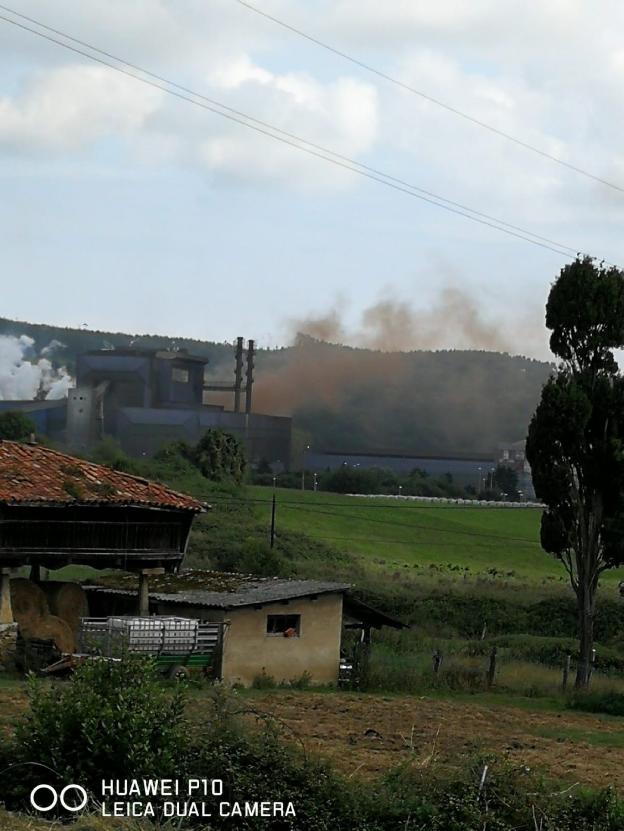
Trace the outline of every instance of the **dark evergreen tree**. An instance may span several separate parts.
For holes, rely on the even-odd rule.
[[[192,451],[192,461],[207,478],[217,481],[230,480],[238,484],[242,483],[247,467],[247,461],[245,448],[243,442],[235,435],[218,428],[207,430]]]
[[[0,439],[16,441],[27,441],[31,435],[35,434],[35,424],[26,416],[22,413],[17,411],[5,411],[0,414]]]
[[[580,648],[576,687],[585,687],[589,681],[593,645],[596,594],[600,576],[604,570],[624,564],[624,379],[618,369],[613,350],[624,346],[624,273],[617,269],[598,266],[589,258],[580,258],[565,267],[551,289],[546,308],[546,325],[551,330],[550,347],[561,362],[543,388],[540,402],[530,424],[526,450],[531,467],[536,494],[546,505],[541,524],[541,542],[544,549],[562,560],[576,594]]]

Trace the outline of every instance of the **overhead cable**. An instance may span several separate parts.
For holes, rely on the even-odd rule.
[[[274,126],[178,84],[78,39],[1,5],[2,9],[31,22],[38,26],[97,53],[93,54],[4,15],[0,15],[1,20],[140,82],[227,119],[310,155],[447,211],[565,257],[585,254],[576,247],[560,243],[471,208],[452,201],[432,192],[417,187],[397,178]],[[98,54],[111,59],[106,60]],[[137,72],[149,77],[142,77]]]
[[[624,187],[590,172],[513,135],[502,130],[400,80],[347,53],[268,13],[245,0],[234,0],[240,5],[318,46],[367,71],[459,117],[493,133],[519,146],[555,163],[592,180],[618,191],[624,193]]]

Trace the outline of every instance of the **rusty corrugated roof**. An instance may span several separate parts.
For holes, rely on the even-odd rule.
[[[2,440],[0,444],[0,503],[11,504],[25,503],[62,504],[111,504],[140,505],[198,511],[204,509],[202,503],[192,497],[176,492],[161,484],[118,471],[39,445]]]

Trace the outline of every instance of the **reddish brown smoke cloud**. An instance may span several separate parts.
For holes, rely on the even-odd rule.
[[[485,318],[477,301],[460,287],[450,285],[443,288],[429,309],[413,309],[409,303],[395,298],[382,299],[363,311],[358,325],[350,329],[345,325],[343,310],[337,306],[324,314],[291,321],[291,329],[296,334],[300,333],[322,341],[386,351],[403,351],[441,349],[478,349],[503,352],[517,352],[519,347],[507,324]]]
[[[266,356],[259,362],[254,394],[254,410],[289,415],[303,407],[338,410],[358,397],[369,398],[373,389],[382,390],[385,399],[391,398],[397,407],[401,406],[401,395],[412,396],[407,389],[411,364],[406,353],[415,350],[472,349],[520,354],[539,353],[546,357],[544,330],[540,313],[513,325],[508,321],[495,321],[486,318],[475,300],[458,286],[444,287],[431,307],[425,310],[415,309],[408,303],[392,298],[383,299],[364,310],[357,325],[351,328],[346,325],[342,308],[335,307],[325,314],[291,321],[293,348]],[[354,347],[340,350],[329,347],[328,343]]]
[[[288,416],[305,405],[320,409],[341,409],[357,392],[386,383],[402,383],[406,355],[399,353],[387,353],[356,349],[337,349],[308,336],[298,335],[293,347],[286,352],[286,359],[281,366],[276,366],[276,361],[265,360],[264,365],[260,364],[254,391],[254,410]]]

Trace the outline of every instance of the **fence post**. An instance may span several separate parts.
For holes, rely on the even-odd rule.
[[[593,672],[596,658],[596,651],[595,647],[592,651],[591,659],[589,664],[587,682],[587,686],[589,686]]]
[[[440,649],[436,649],[433,653],[432,660],[433,658],[433,669],[434,675],[438,675],[443,658]]]
[[[568,682],[571,660],[571,653],[567,652],[563,667],[562,684],[562,692],[566,692]]]
[[[487,684],[489,688],[494,684],[496,669],[497,648],[498,647],[494,646],[490,654],[489,664],[487,676]]]

